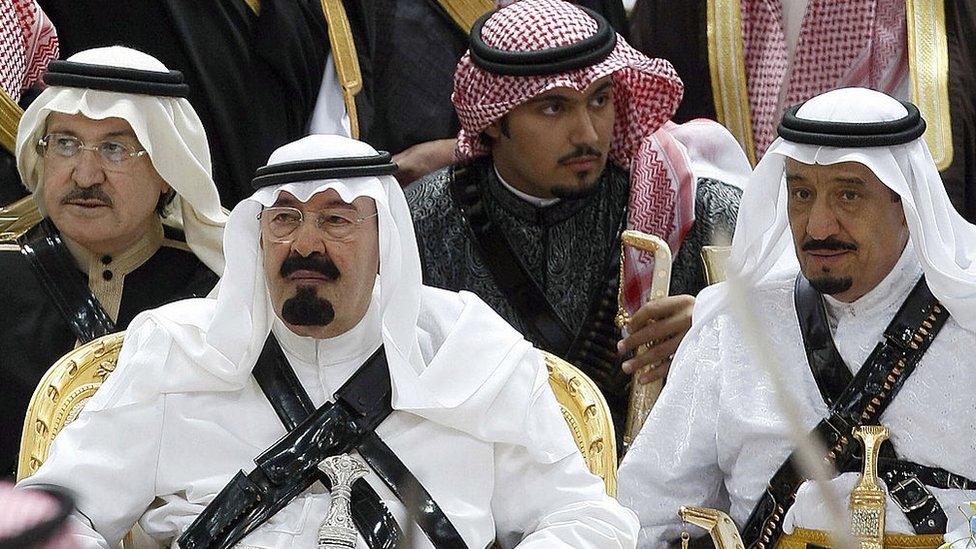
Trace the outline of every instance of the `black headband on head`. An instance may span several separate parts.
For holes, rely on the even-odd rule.
[[[398,168],[396,164],[392,162],[390,153],[383,151],[378,151],[376,155],[370,156],[307,160],[287,162],[265,166],[258,169],[252,182],[252,186],[255,190],[269,186],[297,182],[369,176],[391,175],[396,172]]]
[[[910,142],[918,138],[924,133],[926,125],[917,107],[910,102],[900,101],[908,113],[904,118],[889,121],[855,123],[849,122],[819,121],[800,118],[796,115],[803,103],[792,106],[786,112],[777,129],[779,136],[788,141],[803,144],[849,148],[876,147],[900,145]]]
[[[595,34],[578,42],[564,46],[524,52],[499,50],[487,45],[481,37],[482,27],[494,12],[489,12],[478,19],[472,27],[470,34],[470,55],[474,64],[492,73],[503,75],[526,76],[542,76],[559,73],[594,65],[606,59],[616,46],[617,35],[606,19],[594,11],[577,5],[597,22],[598,29]]]
[[[55,60],[50,63],[43,79],[47,85],[92,89],[113,92],[135,94],[186,98],[189,93],[189,87],[184,81],[183,74],[179,71],[172,70],[164,72]]]

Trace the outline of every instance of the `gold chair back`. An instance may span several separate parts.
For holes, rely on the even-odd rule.
[[[549,381],[565,419],[590,471],[603,479],[608,495],[616,496],[616,472],[617,460],[614,429],[607,403],[594,382],[573,365],[550,353],[543,352],[549,375]]]
[[[71,351],[58,360],[41,379],[29,403],[21,441],[17,475],[18,481],[33,474],[47,458],[49,448],[55,437],[65,426],[76,418],[88,400],[115,369],[123,338],[123,332],[104,336]]]
[[[69,352],[52,366],[40,381],[30,401],[23,429],[17,475],[18,481],[31,475],[46,461],[49,447],[57,435],[65,426],[76,418],[88,400],[115,369],[125,333],[117,333],[102,337]],[[606,402],[593,381],[571,364],[549,353],[544,353],[550,383],[571,432],[590,470],[604,480],[608,494],[616,495],[616,453],[614,429]]]

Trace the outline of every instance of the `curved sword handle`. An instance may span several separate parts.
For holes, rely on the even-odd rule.
[[[744,544],[738,531],[732,519],[724,512],[709,508],[688,506],[682,506],[679,510],[679,515],[682,520],[708,530],[711,538],[716,549],[744,549]]]
[[[618,294],[618,314],[615,321],[621,330],[629,323],[630,315],[626,309],[623,296],[625,251],[628,246],[653,254],[655,259],[653,277],[651,283],[649,300],[662,298],[668,295],[671,275],[672,253],[667,243],[659,237],[634,230],[625,230],[621,237],[621,269],[620,290]],[[637,382],[639,376],[649,370],[651,366],[646,366],[633,374],[621,456],[627,451],[642,427],[646,418],[657,399],[663,387],[663,379],[647,384],[641,384]],[[647,345],[642,345],[636,350],[637,355],[647,351]]]

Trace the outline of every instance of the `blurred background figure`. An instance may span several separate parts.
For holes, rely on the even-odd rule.
[[[78,546],[69,536],[68,517],[74,508],[70,498],[64,494],[47,488],[23,490],[15,489],[11,483],[0,483],[0,547],[7,547],[23,549],[74,549]]]
[[[275,148],[315,130],[320,133],[350,133],[335,120],[345,115],[342,93],[337,85],[327,18],[321,0],[283,0],[271,2],[256,0],[220,2],[192,0],[128,0],[124,2],[105,0],[41,0],[41,4],[58,27],[64,57],[90,48],[121,44],[148,53],[171,69],[182,71],[190,90],[189,101],[203,122],[210,144],[214,176],[223,206],[230,208],[251,193],[250,181],[256,168],[261,166]],[[368,37],[358,2],[336,1],[329,6],[338,6],[349,23],[353,37]],[[361,44],[358,50],[368,52],[369,44]]]
[[[674,119],[679,122],[699,117],[712,118],[729,127],[755,164],[775,137],[775,127],[786,107],[835,88],[856,86],[870,88],[917,103],[929,126],[925,137],[954,206],[970,222],[976,221],[976,100],[971,92],[976,82],[976,5],[966,0],[682,0],[637,0],[630,19],[631,43],[649,56],[669,59],[686,84],[685,97]]]

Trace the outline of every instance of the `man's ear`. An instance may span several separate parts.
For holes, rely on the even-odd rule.
[[[484,129],[484,133],[488,135],[492,139],[498,141],[503,134],[501,126],[501,118],[492,123]]]

